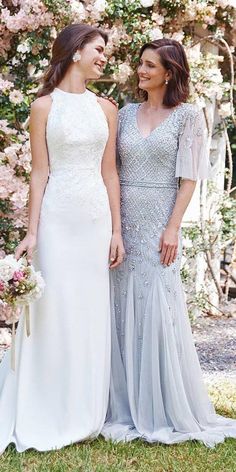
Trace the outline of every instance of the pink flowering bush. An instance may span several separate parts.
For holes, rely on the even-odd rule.
[[[105,79],[90,85],[96,93],[112,94],[121,105],[134,98],[136,83],[134,71],[137,65],[139,48],[144,42],[164,37],[176,39],[184,44],[191,67],[191,100],[198,101],[200,106],[204,107],[206,103],[214,98],[223,102],[220,111],[220,118],[228,120],[231,112],[229,104],[229,80],[224,78],[222,71],[226,70],[227,58],[214,54],[207,53],[195,42],[200,36],[211,34],[218,38],[227,38],[232,52],[236,43],[236,22],[234,0],[119,0],[0,0],[0,122],[0,212],[1,216],[0,231],[0,257],[13,252],[18,242],[24,235],[27,218],[27,210],[28,188],[31,160],[27,128],[30,103],[34,100],[40,85],[40,80],[49,63],[51,47],[58,31],[70,23],[84,22],[101,27],[109,32],[109,40],[107,51],[109,58],[105,72]]]

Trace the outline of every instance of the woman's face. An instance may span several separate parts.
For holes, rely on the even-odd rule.
[[[160,61],[160,57],[156,51],[152,49],[148,48],[144,50],[144,51],[140,59],[139,65],[137,71],[139,79],[139,85],[138,83],[139,88],[148,92],[164,86],[166,80],[170,78],[167,70],[163,66]]]
[[[105,56],[105,42],[103,38],[99,35],[92,41],[85,45],[83,49],[79,51],[81,55],[81,59],[76,63],[80,68],[83,72],[84,75],[87,80],[92,79],[98,79],[102,75],[104,66],[105,66],[107,60]]]

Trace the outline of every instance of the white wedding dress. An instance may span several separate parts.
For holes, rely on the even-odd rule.
[[[109,296],[109,250],[111,234],[111,217],[107,193],[101,174],[101,162],[108,136],[108,125],[104,114],[94,94],[88,90],[81,94],[74,94],[55,89],[52,94],[52,103],[47,126],[47,141],[50,165],[50,174],[42,204],[38,235],[37,258],[34,265],[41,270],[46,286],[43,297],[31,306],[31,336],[26,337],[23,317],[19,322],[16,339],[16,371],[11,370],[9,351],[5,356],[0,366],[0,452],[4,451],[9,443],[14,442],[18,451],[34,448],[41,451],[56,449],[87,438],[96,437],[102,429],[107,409],[110,373],[110,319]]]

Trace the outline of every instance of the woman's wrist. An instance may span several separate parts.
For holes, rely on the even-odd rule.
[[[180,223],[169,221],[169,222],[166,227],[166,229],[168,229],[178,232],[180,230],[181,224],[182,223]]]
[[[28,228],[27,232],[27,236],[33,237],[36,238],[37,236],[37,231],[32,229]]]
[[[112,231],[112,235],[121,235],[121,229],[113,229]]]

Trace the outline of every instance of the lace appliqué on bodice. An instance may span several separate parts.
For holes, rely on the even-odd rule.
[[[56,209],[66,212],[72,206],[84,207],[93,218],[97,218],[107,212],[108,200],[107,192],[101,174],[101,163],[108,136],[108,125],[105,115],[94,94],[87,90],[82,94],[75,94],[64,92],[59,89],[55,89],[52,94],[52,103],[48,118],[47,129],[47,141],[50,172],[42,207],[42,218],[45,211],[53,213]]]

